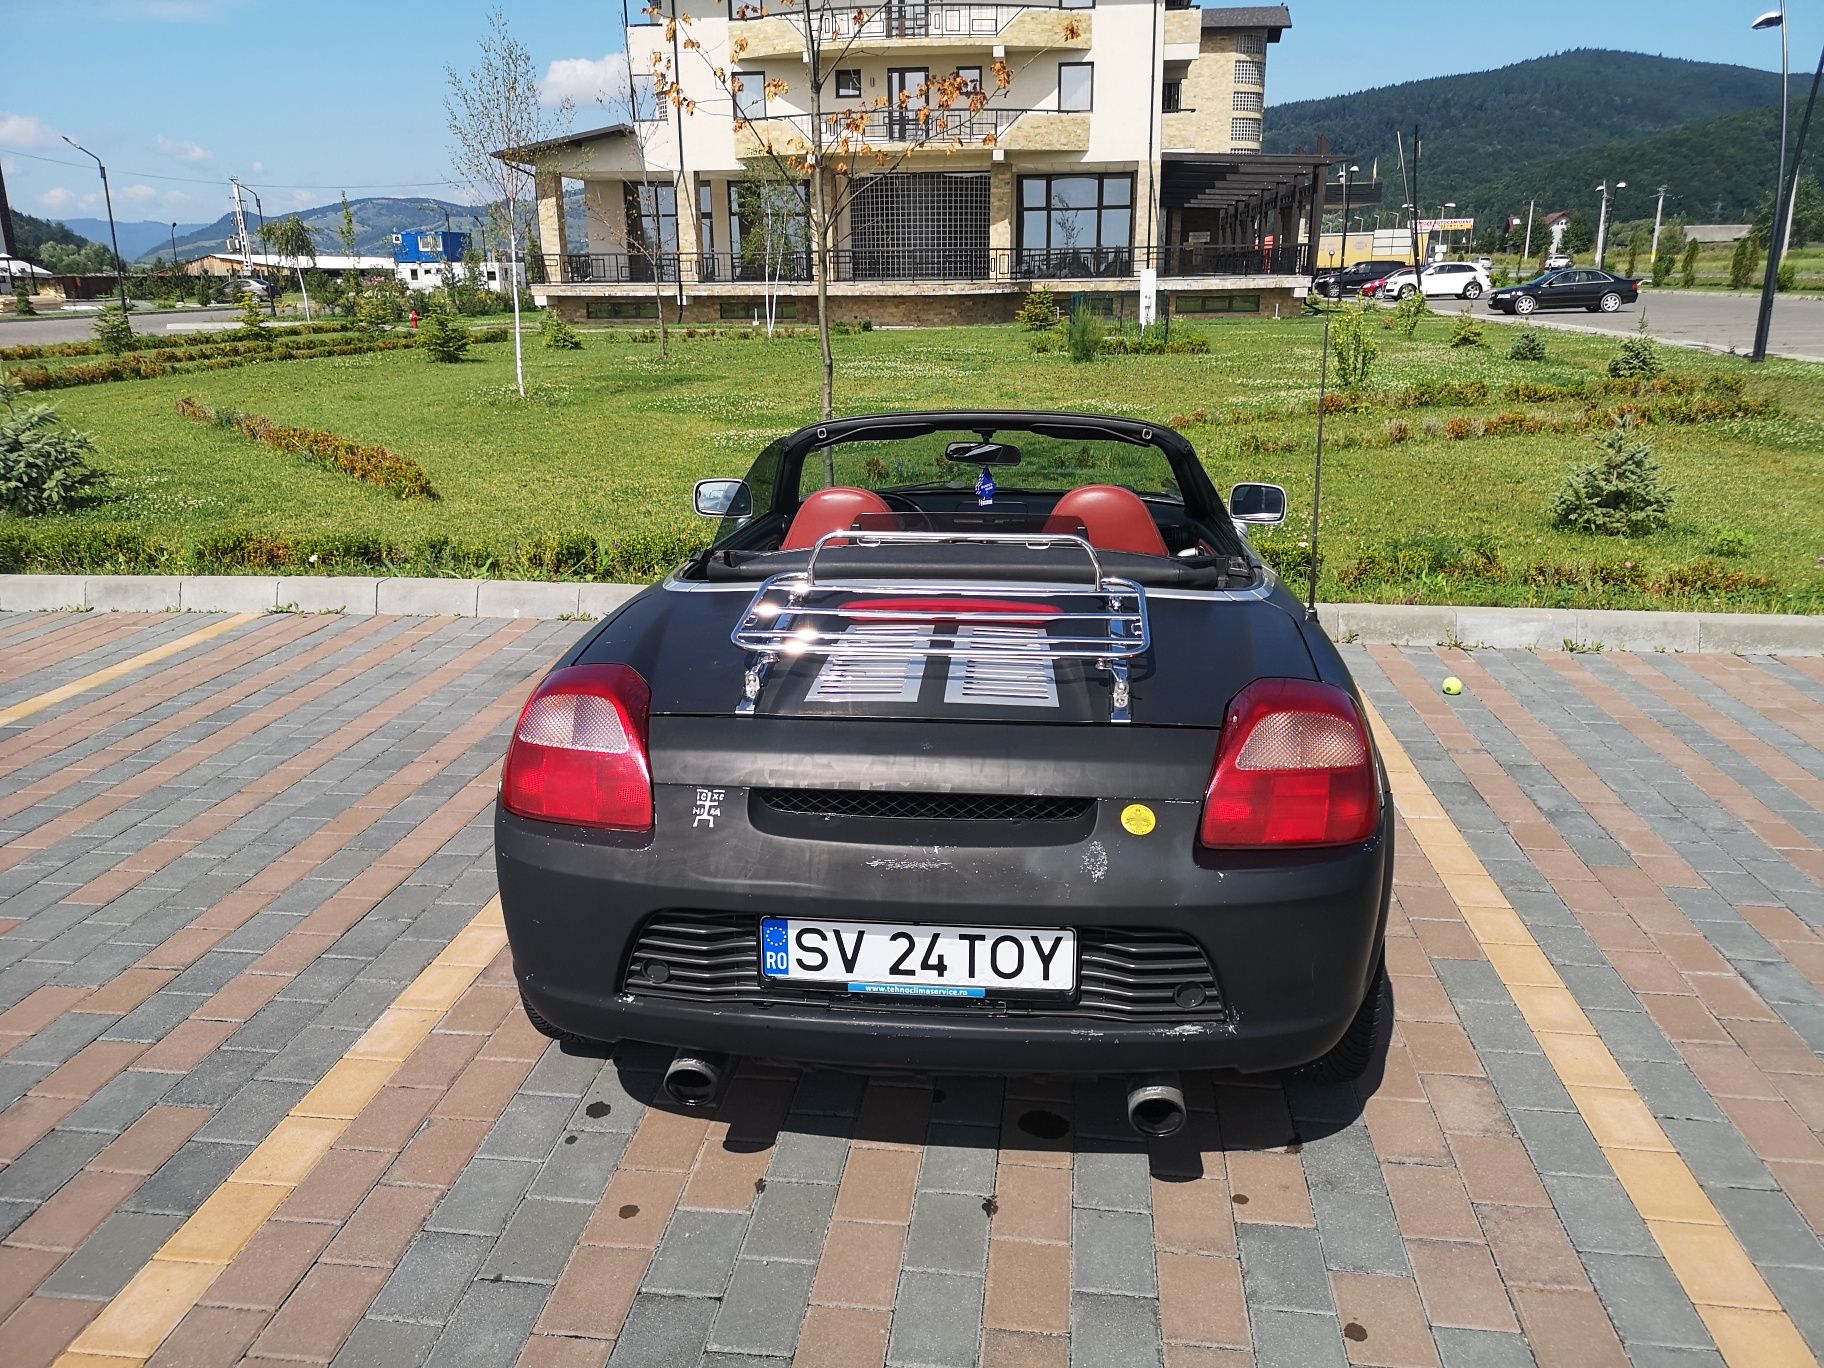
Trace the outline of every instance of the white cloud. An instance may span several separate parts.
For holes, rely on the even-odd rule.
[[[75,201],[76,196],[68,187],[56,186],[40,194],[37,199],[40,204],[54,211],[62,211]]]
[[[159,199],[159,192],[152,186],[142,183],[125,186],[115,191],[115,197],[122,204],[132,206],[144,206]]]
[[[215,155],[192,141],[184,140],[176,140],[160,135],[155,140],[156,150],[161,154],[189,164],[203,164],[213,161]]]
[[[263,174],[267,168],[262,161],[255,160],[251,165],[251,172],[256,175]]]
[[[28,149],[51,147],[60,144],[60,138],[56,131],[35,116],[0,112],[0,143],[17,148]]]
[[[628,98],[628,60],[626,52],[610,52],[599,59],[577,58],[554,60],[550,65],[540,86],[540,102],[554,107],[567,99],[578,105],[597,104],[625,109]]]

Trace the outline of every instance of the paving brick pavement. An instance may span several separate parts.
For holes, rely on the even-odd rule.
[[[0,731],[0,1351],[5,1363],[226,1364],[899,1365],[1603,1365],[1777,1361],[1752,1336],[1788,1322],[1812,1356],[1824,1345],[1824,664],[1810,659],[1346,647],[1356,677],[1421,786],[1403,822],[1388,947],[1398,1023],[1371,1077],[1353,1089],[1196,1074],[1187,1129],[1149,1145],[1126,1128],[1117,1085],[1097,1079],[850,1076],[747,1060],[713,1113],[683,1115],[656,1102],[663,1051],[564,1051],[529,1029],[494,934],[490,801],[505,730],[530,681],[579,631],[560,622],[272,615],[184,646],[207,617],[0,614],[0,708],[75,689]],[[170,643],[176,655],[90,687],[89,676]]]

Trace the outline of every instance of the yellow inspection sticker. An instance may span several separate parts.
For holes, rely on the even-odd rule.
[[[1125,807],[1121,815],[1121,823],[1129,833],[1138,836],[1150,834],[1156,828],[1157,820],[1156,815],[1152,809],[1144,804],[1134,803]]]

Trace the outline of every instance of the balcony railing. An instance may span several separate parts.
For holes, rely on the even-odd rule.
[[[855,152],[859,144],[871,147],[912,144],[948,149],[960,142],[965,147],[991,145],[988,140],[998,143],[1012,125],[1026,115],[1052,115],[1069,111],[1017,108],[991,103],[977,111],[970,111],[966,100],[960,98],[947,109],[936,104],[918,104],[865,111],[857,110],[833,116],[840,121],[826,130],[825,143],[833,150]],[[753,116],[753,123],[787,123],[809,139],[810,115],[795,113],[772,113]]]
[[[958,246],[843,248],[830,252],[830,280],[843,283],[878,281],[1002,282],[1136,279],[1142,269],[1155,268],[1161,277],[1309,275],[1310,249],[1303,244],[1285,244],[1266,251],[1252,247],[1179,244],[1156,248],[1090,247],[1038,249]],[[811,253],[799,250],[768,261],[733,253],[624,253],[548,255],[543,258],[548,282],[562,284],[680,283],[685,284],[806,284],[815,280]]]
[[[1019,3],[949,3],[944,0],[904,0],[859,10],[824,9],[819,11],[820,41],[846,41],[857,34],[853,15],[858,12],[864,16],[857,35],[862,40],[922,38],[991,39],[1003,31],[1023,9],[1088,9],[1092,6],[1079,0],[1023,0]],[[732,17],[739,20],[770,18],[792,20],[802,27],[805,19],[804,10],[774,3],[737,5]]]

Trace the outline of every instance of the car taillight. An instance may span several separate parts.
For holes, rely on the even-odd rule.
[[[1230,703],[1203,811],[1199,843],[1217,849],[1343,845],[1363,841],[1373,834],[1379,823],[1380,801],[1366,729],[1353,699],[1344,690],[1324,683],[1287,679],[1263,679],[1248,686]]]
[[[647,740],[650,691],[644,679],[628,666],[616,664],[584,664],[556,670],[538,686],[520,714],[502,773],[501,801],[509,811],[526,818],[591,827],[644,831],[653,827],[653,801]]]

